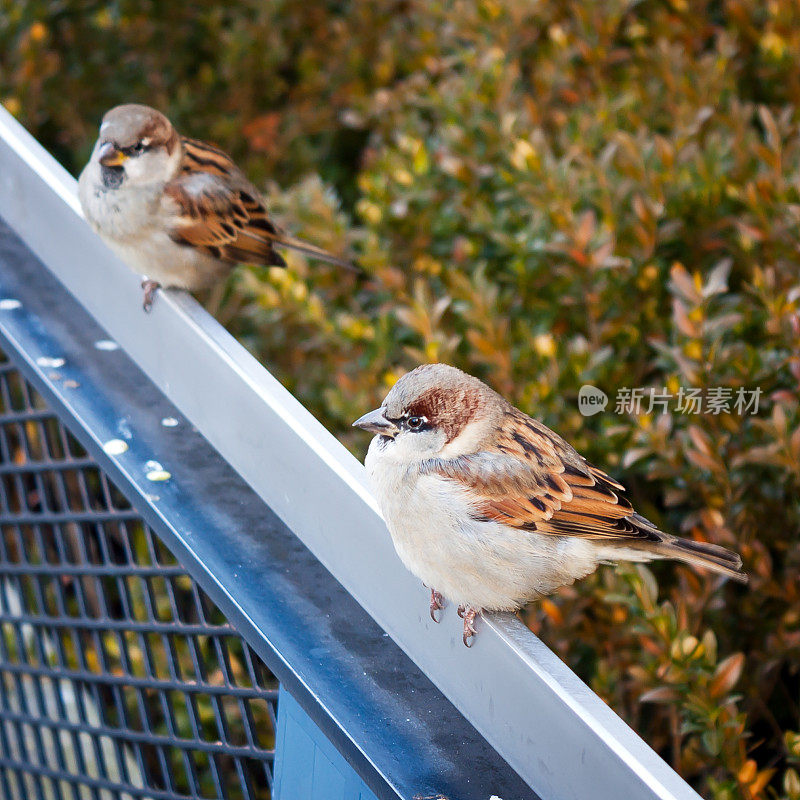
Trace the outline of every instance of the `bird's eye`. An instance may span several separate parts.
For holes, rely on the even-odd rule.
[[[128,155],[138,155],[150,149],[150,139],[144,139],[136,142],[135,144],[123,149]]]
[[[424,425],[427,419],[423,416],[409,416],[406,422],[409,429],[414,430],[420,430]]]

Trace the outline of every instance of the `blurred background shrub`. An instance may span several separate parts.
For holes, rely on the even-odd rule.
[[[289,271],[242,268],[206,300],[211,311],[360,457],[368,443],[348,427],[351,420],[376,405],[399,374],[423,361],[445,360],[473,373],[569,439],[586,456],[625,481],[638,508],[667,530],[738,549],[752,578],[746,589],[673,565],[607,570],[527,610],[527,622],[707,798],[800,798],[800,315],[800,6],[793,0],[679,0],[531,2],[520,0],[305,2],[102,2],[0,1],[0,100],[76,175],[89,154],[101,113],[118,102],[144,101],[165,111],[183,132],[217,142],[263,187],[279,220],[317,244],[355,255],[368,277],[360,279],[291,256]],[[614,393],[638,385],[676,393],[681,387],[762,389],[758,414],[614,413]],[[586,419],[577,412],[577,391],[586,382],[602,388],[613,398],[605,412]]]

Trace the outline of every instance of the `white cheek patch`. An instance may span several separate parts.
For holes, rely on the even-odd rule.
[[[443,447],[445,437],[444,433],[427,431],[418,433],[409,431],[403,431],[394,438],[393,442],[387,444],[385,451],[394,461],[411,465],[415,464],[424,459],[430,458],[438,455]]]
[[[150,152],[132,156],[125,161],[124,167],[127,180],[132,184],[148,184],[161,182],[169,179],[174,169],[172,161],[167,155],[165,151]]]
[[[141,158],[137,157],[131,157],[125,161],[124,168],[126,175],[131,181],[136,182],[147,173]]]
[[[471,453],[476,451],[486,437],[491,423],[489,419],[483,422],[471,422],[466,425],[459,435],[444,447],[440,455],[443,458],[452,458],[467,453]]]

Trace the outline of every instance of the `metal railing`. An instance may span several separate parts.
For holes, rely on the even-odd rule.
[[[161,417],[143,402],[139,411],[127,411],[137,391],[123,375],[106,374],[91,340],[65,322],[51,304],[67,302],[15,265],[0,266],[0,340],[61,418],[71,417],[87,452],[133,502],[137,513],[155,530],[194,579],[379,797],[446,796],[451,800],[529,797],[531,788],[543,798],[697,798],[694,792],[513,615],[489,615],[471,651],[461,647],[457,625],[433,625],[416,580],[401,567],[358,462],[188,295],[162,292],[149,317],[142,315],[138,277],[116,260],[82,220],[73,180],[7,113],[0,111],[0,216],[74,297],[77,308],[98,328],[95,337],[110,337],[121,346],[127,373],[141,370],[141,380],[166,397],[153,402],[195,428],[176,439],[159,427]],[[124,453],[102,448],[125,419],[131,435]],[[146,476],[147,461],[157,461],[172,477],[155,491]],[[308,614],[322,606],[345,626],[356,617],[364,621],[343,631]],[[283,552],[294,536],[305,546],[294,562]],[[47,358],[66,359],[57,379],[49,375]],[[337,598],[335,605],[314,594],[315,583]],[[259,532],[258,512],[270,520],[265,540]],[[288,537],[272,551],[266,541],[271,535]],[[235,497],[251,516],[236,520]],[[392,663],[392,680],[378,672]],[[224,479],[225,491],[212,488]]]
[[[3,797],[70,798],[113,791],[134,798],[173,800],[198,797],[265,798],[272,786],[277,683],[258,658],[74,438],[5,356],[0,355],[0,520],[0,787]]]

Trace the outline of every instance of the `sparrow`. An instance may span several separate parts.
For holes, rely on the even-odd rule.
[[[468,646],[476,632],[475,619],[482,611],[515,610],[593,572],[601,564],[620,561],[647,562],[656,559],[673,559],[745,582],[740,555],[719,546],[666,534],[632,508],[622,485],[585,459],[559,435],[515,407],[478,379],[444,363],[421,366],[400,378],[380,406],[352,424],[374,434],[364,463],[400,560],[430,589],[430,614],[434,621],[446,598],[457,605],[463,621],[463,642]]]
[[[86,218],[97,233],[133,270],[146,276],[143,282],[145,311],[151,307],[155,290],[160,286],[196,290],[209,287],[228,274],[236,263],[286,266],[275,246],[291,248],[315,258],[353,270],[353,265],[313,245],[287,235],[271,221],[263,198],[227,154],[210,144],[180,135],[163,113],[144,105],[127,104],[110,109],[103,118],[91,157],[78,179],[78,195]]]

